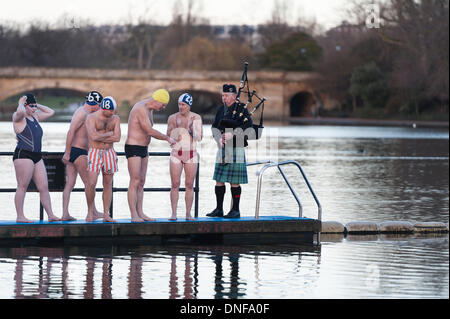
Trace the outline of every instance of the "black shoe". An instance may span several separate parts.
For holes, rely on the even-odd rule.
[[[224,214],[223,211],[224,210],[218,209],[217,208],[215,209],[210,213],[205,215],[208,217],[223,217]]]
[[[240,211],[236,210],[231,210],[228,214],[223,217],[225,218],[240,218]]]

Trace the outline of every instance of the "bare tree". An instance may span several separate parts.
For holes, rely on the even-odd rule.
[[[261,36],[261,44],[265,49],[273,43],[278,41],[288,36],[292,31],[292,29],[289,25],[288,20],[289,12],[291,5],[290,0],[275,0],[274,3],[271,14],[271,19],[264,24],[258,26],[258,31]]]

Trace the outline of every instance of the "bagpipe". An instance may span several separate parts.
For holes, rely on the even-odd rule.
[[[264,126],[263,125],[263,117],[265,98],[261,98],[257,95],[255,90],[250,91],[250,88],[247,74],[248,66],[248,62],[244,62],[244,68],[236,98],[235,108],[233,109],[231,119],[222,119],[219,126],[223,129],[228,128],[236,129],[234,128],[245,126],[249,121],[254,113],[261,107],[260,123],[255,125],[253,121],[251,128],[255,131],[255,135],[252,131],[251,134],[246,135],[246,139],[251,140],[256,140],[260,138],[262,134]],[[247,103],[241,103],[241,94],[247,94]],[[257,99],[257,103],[250,112],[248,111],[248,107],[253,104],[255,98]]]

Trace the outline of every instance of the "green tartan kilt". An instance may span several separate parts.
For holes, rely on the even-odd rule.
[[[227,156],[226,159],[227,165],[220,165],[221,161],[222,153],[221,149],[218,150],[216,157],[216,161],[213,179],[214,180],[219,182],[235,184],[248,184],[247,169],[245,155],[245,148],[233,148],[233,159],[231,163],[231,156]]]

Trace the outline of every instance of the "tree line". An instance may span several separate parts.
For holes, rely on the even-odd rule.
[[[257,26],[246,25],[218,26],[196,16],[195,0],[190,0],[185,8],[174,9],[171,22],[165,26],[152,23],[151,12],[147,12],[127,23],[119,25],[94,26],[87,21],[74,26],[64,21],[58,27],[41,21],[33,22],[26,30],[10,25],[0,25],[0,67],[23,66],[89,68],[107,68],[193,70],[241,70],[244,61],[249,61],[253,70],[311,71],[318,72],[322,77],[313,84],[317,90],[331,96],[339,107],[333,112],[322,115],[352,116],[448,119],[449,63],[449,0],[385,0],[377,2],[379,27],[367,28],[367,5],[374,4],[373,0],[355,0],[348,11],[348,22],[326,31],[313,20],[299,19],[296,24],[288,23],[285,15],[289,10],[289,0],[279,0],[274,2],[271,19]]]

